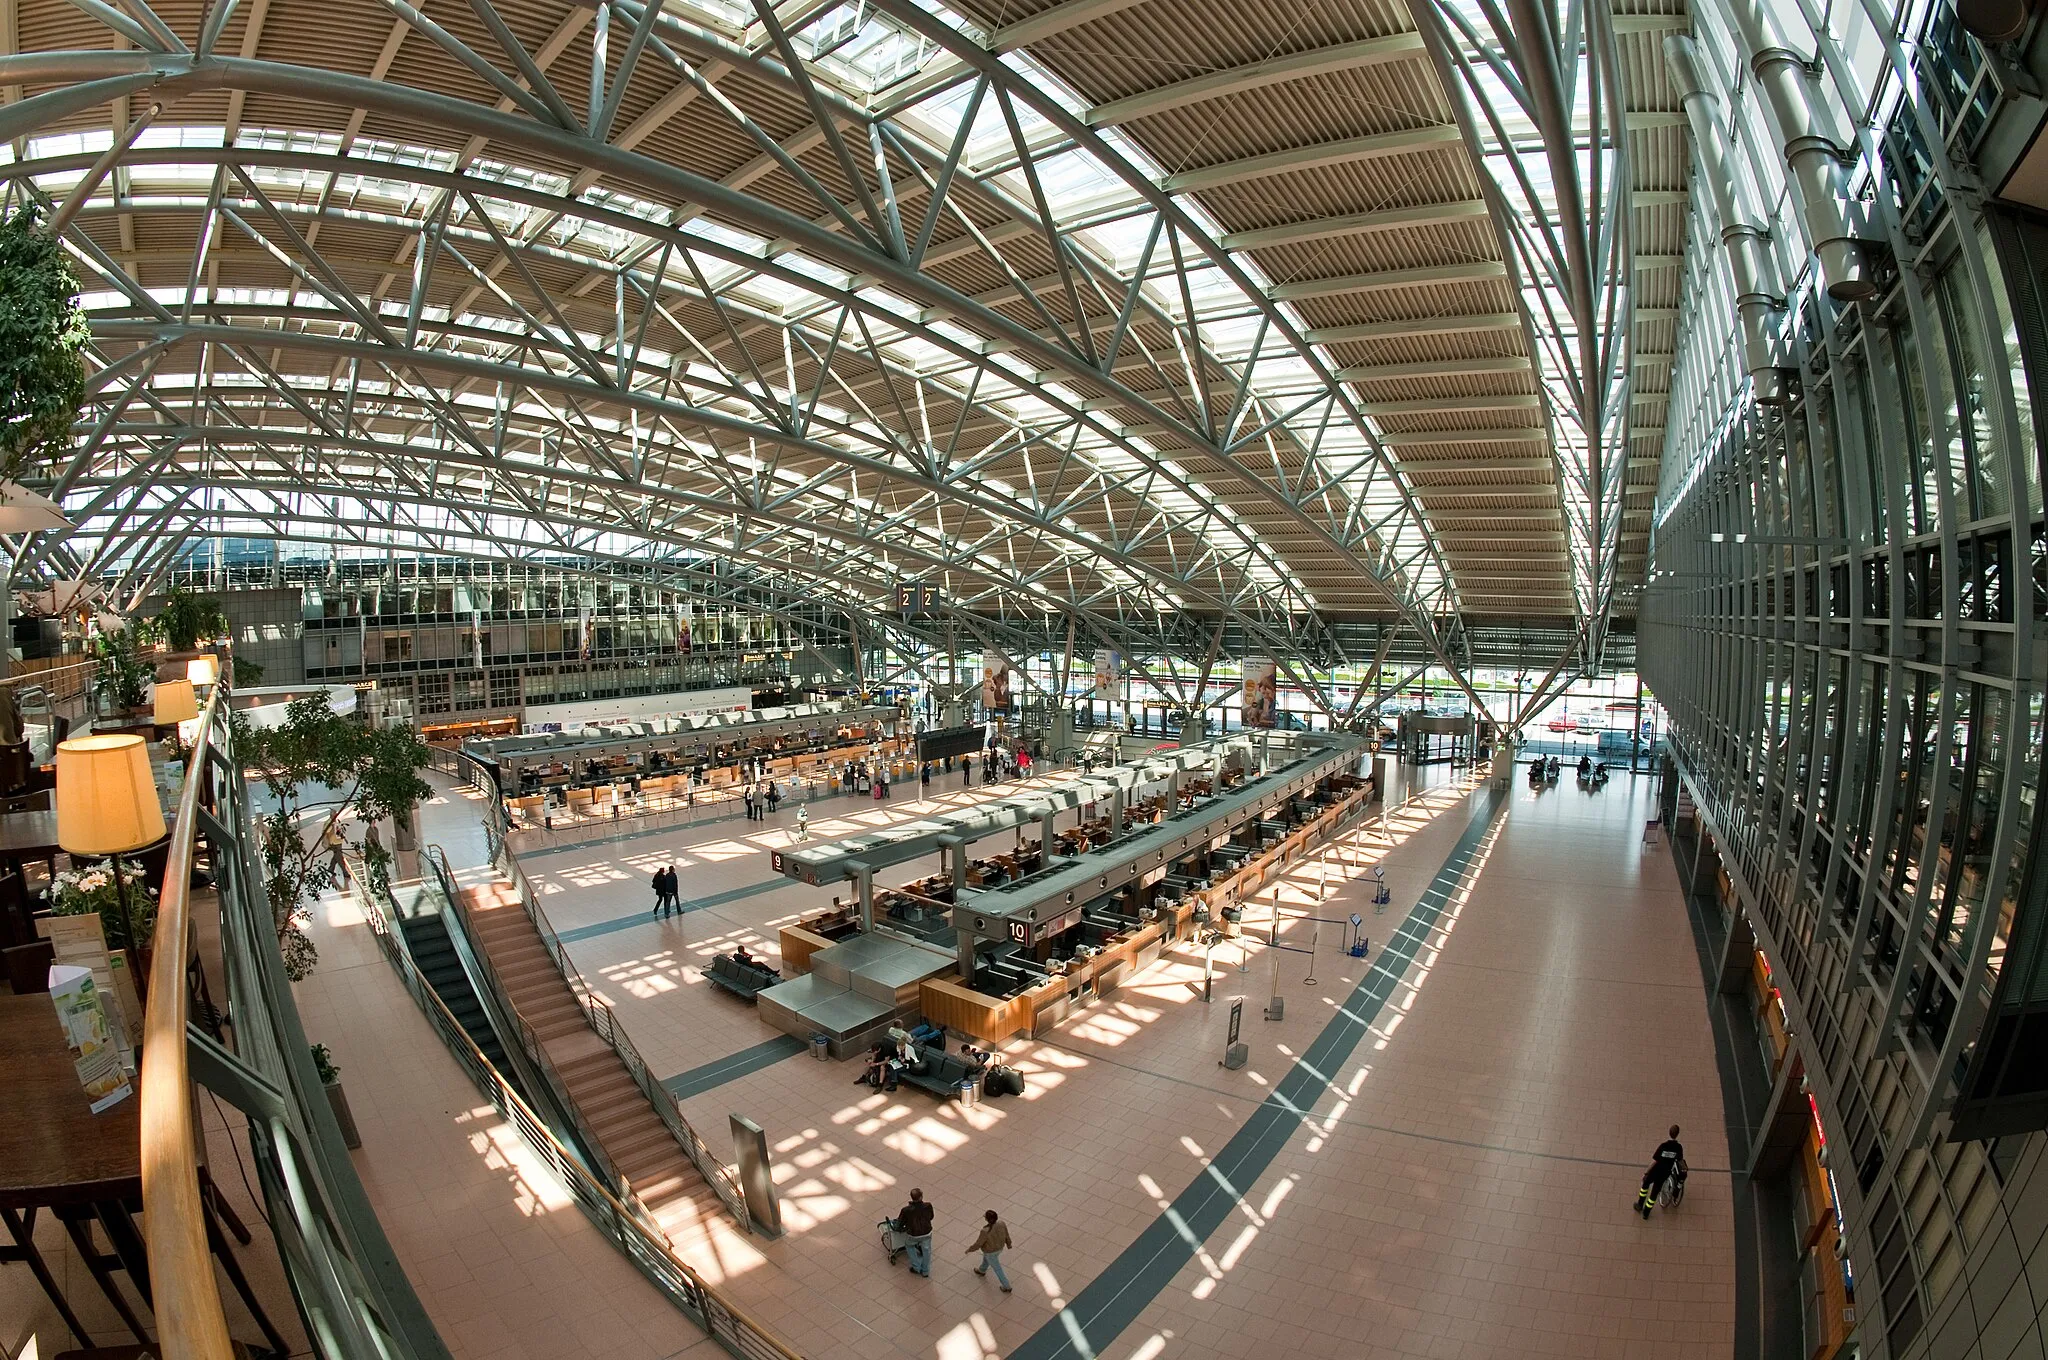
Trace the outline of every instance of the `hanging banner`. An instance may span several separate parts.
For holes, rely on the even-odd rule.
[[[579,610],[578,653],[582,660],[589,660],[593,652],[594,634],[592,618],[592,606],[583,604]]]
[[[985,661],[982,687],[984,708],[988,714],[1008,713],[1012,707],[1011,673],[1008,661],[1000,658],[993,658]]]
[[[1120,677],[1121,657],[1119,652],[1108,649],[1097,649],[1094,655],[1094,698],[1106,700],[1115,700]]]
[[[472,610],[472,621],[473,663],[474,668],[480,670],[484,668],[484,644],[483,618],[481,610]]]
[[[686,602],[678,602],[677,607],[677,652],[686,655],[691,654],[692,646],[691,606]]]
[[[1270,660],[1247,661],[1243,668],[1242,725],[1247,728],[1274,728],[1277,718],[1277,695],[1276,664]]]

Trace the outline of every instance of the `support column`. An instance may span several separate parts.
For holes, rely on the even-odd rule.
[[[1812,1112],[1802,1090],[1804,1068],[1797,1047],[1789,1049],[1777,1068],[1772,1091],[1752,1149],[1747,1174],[1753,1180],[1776,1175],[1788,1169],[1803,1147]]]
[[[872,933],[874,929],[873,906],[873,869],[865,864],[852,864],[847,866],[855,871],[862,929],[866,933]]]
[[[943,855],[950,850],[951,880],[956,906],[960,899],[960,893],[966,888],[966,874],[968,862],[967,842],[961,838],[946,837],[939,840]]]
[[[1754,934],[1745,914],[1737,912],[1730,928],[1717,971],[1718,977],[1717,991],[1727,995],[1740,995],[1748,987],[1753,968],[1756,945]]]

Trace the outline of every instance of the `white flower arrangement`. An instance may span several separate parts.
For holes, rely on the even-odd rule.
[[[153,930],[157,909],[157,892],[147,885],[141,865],[129,859],[120,863],[122,885],[117,886],[111,859],[88,865],[72,867],[57,874],[52,883],[51,899],[53,912],[58,915],[100,914],[109,944],[117,946],[128,934],[123,924],[120,886],[125,886],[128,912],[135,940],[145,943]]]

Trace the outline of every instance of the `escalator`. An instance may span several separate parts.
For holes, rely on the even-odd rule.
[[[399,910],[399,923],[407,948],[420,972],[481,1053],[531,1105],[535,1099],[516,1067],[510,1063],[498,1032],[488,1016],[450,936],[445,901],[439,893],[422,891]]]

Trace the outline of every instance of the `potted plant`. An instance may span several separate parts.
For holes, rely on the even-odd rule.
[[[238,709],[233,715],[235,750],[253,777],[260,778],[274,810],[257,816],[266,887],[288,978],[304,979],[317,963],[317,950],[305,930],[307,903],[341,884],[342,864],[328,840],[346,815],[371,826],[389,817],[395,826],[409,826],[415,808],[433,792],[417,773],[431,762],[427,747],[410,728],[375,727],[335,713],[323,692],[292,701],[277,727],[253,728]],[[368,836],[363,850],[379,873],[381,848]],[[301,816],[316,797],[321,802],[318,815]]]
[[[134,628],[123,628],[95,634],[91,650],[98,664],[94,673],[93,690],[104,713],[110,716],[129,714],[146,707],[148,690],[154,671],[153,665],[141,656]]]
[[[173,653],[191,652],[203,641],[210,641],[227,633],[229,625],[218,598],[194,593],[179,587],[173,587],[168,591],[163,607],[152,622],[152,631],[165,641]]]
[[[333,1063],[330,1052],[324,1044],[312,1044],[310,1049],[316,1070],[343,1138],[345,1146],[350,1150],[361,1149],[361,1140],[341,1082],[338,1067]]]
[[[52,883],[51,908],[54,915],[99,915],[104,936],[112,948],[129,947],[139,976],[146,976],[157,909],[157,893],[146,883],[141,865],[127,858],[120,861],[118,883],[111,859],[59,872]]]
[[[71,441],[72,427],[86,395],[86,369],[82,357],[91,335],[78,299],[80,284],[69,268],[63,246],[40,227],[34,205],[0,213],[0,478],[17,481],[28,468],[49,458]]]

